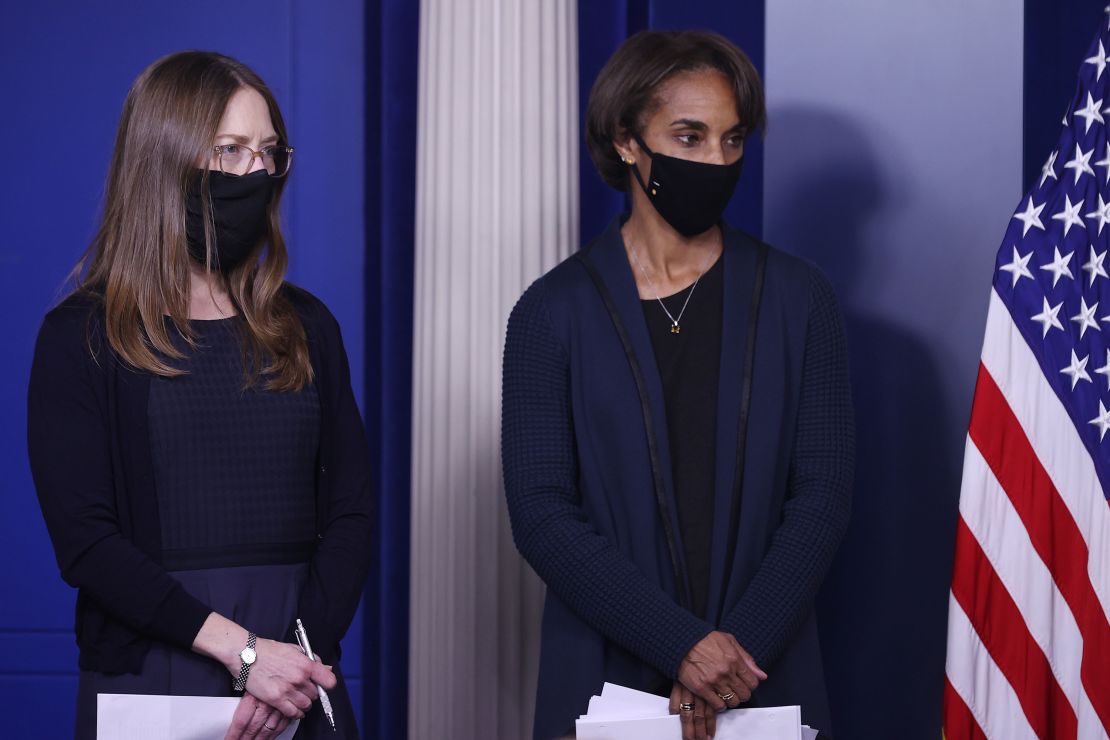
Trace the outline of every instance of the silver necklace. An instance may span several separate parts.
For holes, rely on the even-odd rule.
[[[709,266],[709,257],[706,261],[690,289],[677,318],[670,312],[662,300],[654,284],[640,260],[634,247],[629,244],[629,249],[637,265],[647,282],[650,288],[656,295],[656,299],[671,322],[671,334],[677,334],[681,332],[680,322],[700,279],[705,273]]]

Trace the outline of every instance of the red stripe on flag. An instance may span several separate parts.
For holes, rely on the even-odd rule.
[[[989,653],[1015,691],[1033,730],[1041,738],[1075,738],[1077,734],[1077,719],[1073,708],[1053,675],[1047,658],[1030,634],[1018,607],[995,572],[988,558],[961,516],[957,524],[955,565],[952,586],[952,594],[968,616]]]
[[[1043,467],[1028,438],[1001,391],[985,367],[981,365],[973,405],[969,434],[1020,516],[1035,549],[1050,571],[1057,586],[1072,612],[1083,638],[1081,678],[1084,688],[1104,727],[1110,729],[1110,643],[1110,624],[1091,582],[1088,570],[1089,549],[1068,508]]]
[[[986,735],[972,714],[968,706],[946,677],[944,684],[943,711],[943,727],[945,740],[987,740]]]

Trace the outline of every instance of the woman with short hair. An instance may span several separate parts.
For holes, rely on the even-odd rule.
[[[740,49],[716,33],[651,31],[630,37],[603,68],[591,92],[586,118],[588,150],[604,181],[629,195],[631,211],[615,218],[601,235],[528,288],[510,315],[504,357],[502,455],[513,539],[547,586],[535,728],[539,739],[566,735],[605,681],[668,696],[688,740],[714,735],[716,713],[740,706],[800,704],[805,722],[827,733],[830,727],[813,604],[848,521],[854,458],[854,432],[843,330],[834,294],[817,267],[763,244],[720,221],[740,174],[746,138],[764,126],[764,98],[758,73]]]
[[[276,738],[294,718],[302,720],[296,737],[358,737],[354,714],[337,662],[339,644],[356,610],[371,558],[371,506],[366,443],[337,322],[320,300],[283,280],[288,260],[277,212],[294,153],[276,100],[259,76],[235,59],[208,52],[180,52],[155,61],[135,80],[124,105],[109,173],[103,219],[95,239],[75,271],[77,288],[46,316],[39,333],[29,387],[28,440],[33,478],[63,579],[77,588],[76,633],[80,659],[76,737],[95,738],[98,693],[242,696],[227,737]],[[294,626],[300,618],[321,661],[313,663],[294,643]],[[338,736],[320,708],[317,685],[329,692]]]

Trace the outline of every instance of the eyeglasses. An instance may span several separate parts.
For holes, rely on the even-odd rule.
[[[213,146],[214,157],[218,160],[220,170],[225,174],[235,176],[246,175],[251,169],[256,158],[261,158],[264,168],[269,175],[276,178],[283,177],[289,171],[294,150],[292,147],[276,145],[266,146],[259,152],[241,144],[224,144]]]

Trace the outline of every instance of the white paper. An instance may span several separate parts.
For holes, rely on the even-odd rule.
[[[668,715],[664,717],[633,719],[592,720],[587,718],[580,718],[576,723],[576,740],[682,740],[681,719],[676,715]]]
[[[97,694],[97,740],[223,740],[240,699],[233,697],[204,697],[124,694]],[[278,736],[278,740],[289,740],[296,731],[300,721],[295,720]]]
[[[669,699],[656,695],[605,682],[602,695],[592,697],[588,709],[588,718],[593,719],[617,719],[648,718],[669,715]]]
[[[587,713],[576,722],[576,735],[579,740],[679,740],[681,736],[681,717],[669,714],[669,699],[607,683],[603,686],[602,694],[591,699]],[[801,725],[799,706],[733,709],[718,714],[715,740],[811,740],[817,733]]]
[[[757,738],[761,740],[802,740],[800,706],[791,706],[742,709],[731,709],[717,715],[717,733],[713,736],[718,740],[745,740]]]

